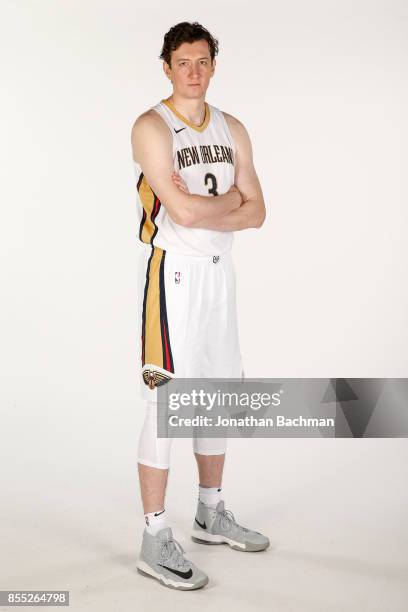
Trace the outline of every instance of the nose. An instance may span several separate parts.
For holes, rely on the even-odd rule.
[[[192,65],[190,73],[190,75],[194,77],[199,75],[199,66],[197,65]]]

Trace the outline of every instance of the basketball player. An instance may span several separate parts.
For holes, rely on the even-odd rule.
[[[137,183],[140,249],[139,267],[142,395],[147,401],[146,415],[139,442],[138,455],[139,478],[146,523],[138,565],[139,572],[152,576],[168,587],[184,590],[198,589],[208,583],[207,575],[184,557],[184,550],[174,538],[166,517],[165,494],[169,465],[171,438],[157,438],[157,387],[172,378],[239,378],[244,376],[238,336],[235,295],[235,272],[230,253],[234,231],[261,227],[265,218],[265,207],[261,188],[253,164],[250,138],[241,122],[204,101],[206,92],[215,70],[218,41],[198,23],[182,22],[171,28],[165,36],[161,56],[165,74],[172,84],[172,94],[138,117],[132,128],[132,145]],[[193,438],[193,447],[199,471],[199,499],[192,534],[194,542],[210,544],[228,543],[234,550],[259,551],[269,547],[268,538],[237,523],[231,511],[225,509],[221,486],[226,447],[226,439]]]

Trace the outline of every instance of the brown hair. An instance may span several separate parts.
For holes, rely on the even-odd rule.
[[[218,40],[213,37],[208,30],[197,22],[181,22],[171,28],[165,35],[161,53],[158,59],[163,59],[171,68],[171,53],[180,47],[185,42],[191,43],[198,40],[205,40],[208,42],[211,58],[211,62],[213,62],[214,58],[218,53]]]

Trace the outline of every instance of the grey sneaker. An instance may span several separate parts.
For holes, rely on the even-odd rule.
[[[143,535],[142,547],[137,566],[138,573],[155,578],[164,585],[170,588],[182,590],[189,590],[201,588],[208,583],[208,576],[183,556],[184,551],[180,544],[173,537],[171,527],[167,527],[162,529],[154,536],[148,533],[145,528]]]
[[[225,509],[223,500],[218,502],[216,509],[206,505],[199,500],[196,515],[193,526],[192,537],[194,542],[206,544],[220,544],[225,543],[229,544],[232,549],[251,552],[265,550],[270,544],[269,538],[259,533],[246,528],[236,523],[234,516],[230,511]]]

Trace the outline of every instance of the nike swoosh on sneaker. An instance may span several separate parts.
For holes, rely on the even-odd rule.
[[[200,523],[197,519],[196,517],[195,520],[200,527],[204,529],[208,529],[207,528],[205,521],[203,522],[205,523]]]
[[[179,129],[178,130],[174,128],[175,133],[178,133],[184,129],[187,129],[184,127]]]
[[[191,568],[186,572],[182,572],[178,570],[171,568],[161,564],[157,564],[160,566],[164,568],[182,578],[187,579],[191,578],[192,574],[192,570]]]

